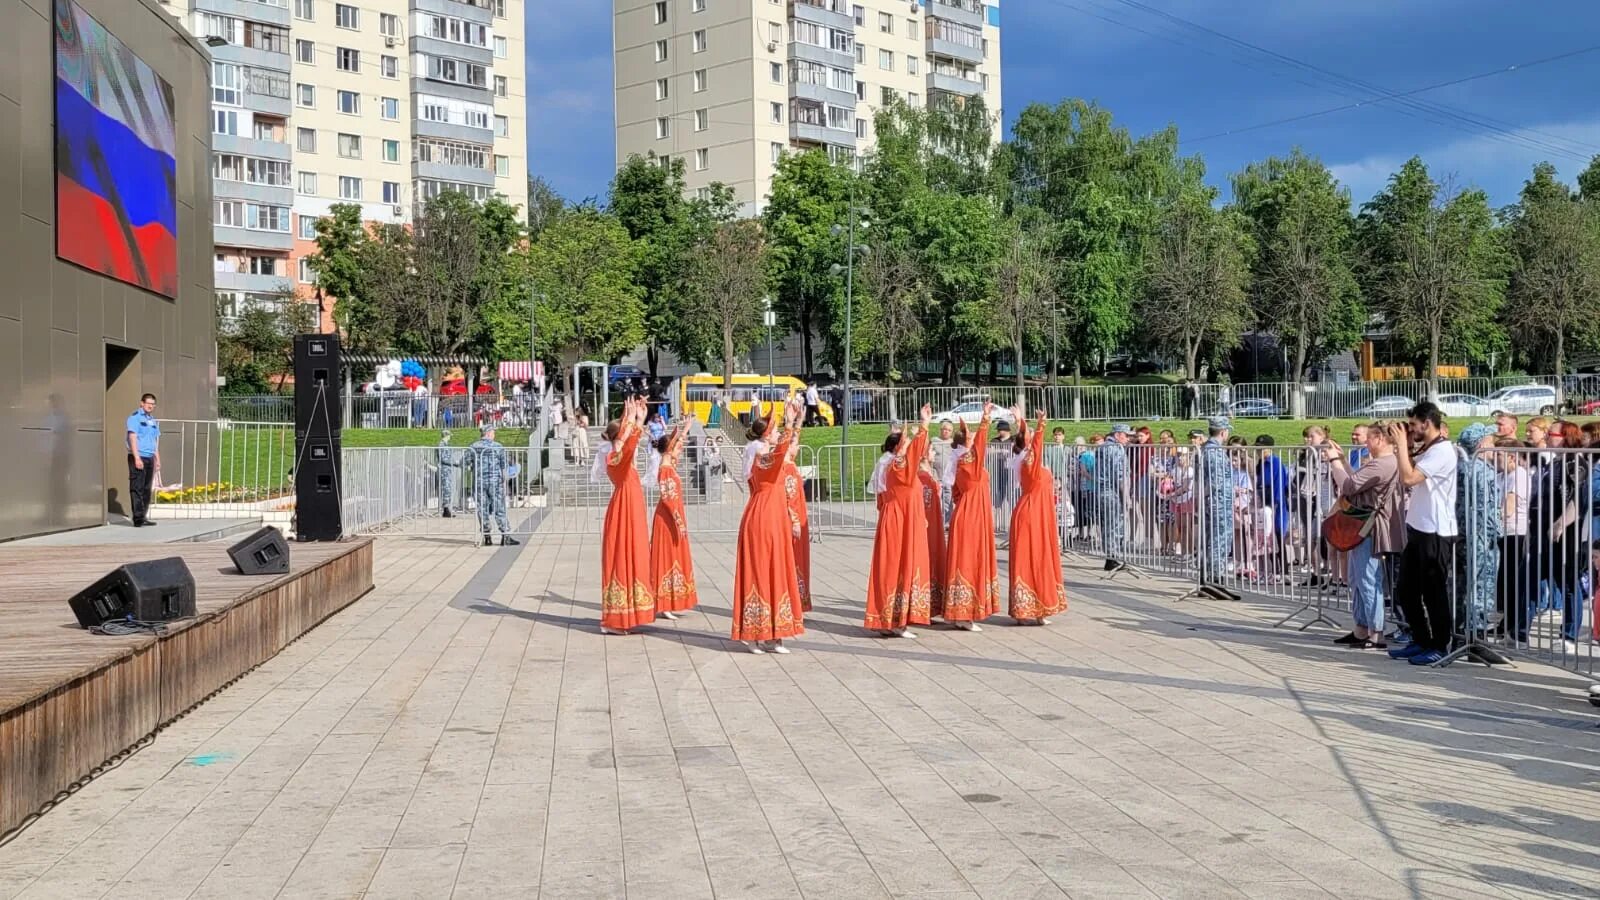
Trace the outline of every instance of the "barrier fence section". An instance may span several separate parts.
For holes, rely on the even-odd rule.
[[[485,530],[495,534],[527,535],[538,527],[546,505],[546,495],[529,465],[530,450],[512,447],[483,451],[467,447],[388,447],[380,448],[344,448],[340,486],[346,534],[428,534],[476,541]]]
[[[293,426],[274,422],[161,419],[160,462],[155,475],[151,514],[155,518],[189,519],[251,517],[293,507]]]

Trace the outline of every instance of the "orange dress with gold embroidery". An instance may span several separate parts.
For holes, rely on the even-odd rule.
[[[741,641],[772,641],[804,633],[801,598],[789,512],[783,484],[784,463],[789,445],[797,438],[795,430],[786,431],[777,445],[756,458],[749,479],[750,493],[738,531],[731,638]]]
[[[624,630],[650,623],[655,617],[650,561],[648,524],[645,517],[643,489],[635,464],[635,453],[642,432],[636,424],[628,423],[605,462],[614,490],[606,511],[602,542],[602,626],[616,630]]]
[[[948,622],[979,622],[999,611],[1000,591],[990,481],[985,458],[988,422],[985,417],[968,440],[968,451],[958,460],[953,489],[954,501],[948,537],[943,618]]]
[[[947,554],[942,505],[942,487],[938,479],[925,470],[920,470],[919,477],[922,494],[928,546],[930,581],[930,615],[937,618],[943,616]]]
[[[865,620],[866,628],[879,631],[900,630],[911,624],[930,624],[931,596],[928,538],[922,490],[917,474],[929,440],[925,430],[909,441],[902,436],[895,458],[887,467],[870,569]]]
[[[1010,591],[1008,615],[1019,620],[1037,620],[1063,612],[1067,604],[1063,577],[1052,473],[1043,462],[1044,431],[1036,427],[1028,437],[1027,448],[1020,469],[1021,492],[1012,514],[1010,529]]]
[[[783,474],[784,489],[797,569],[797,576],[802,608],[806,612],[812,610],[811,591],[810,537],[808,509],[804,495],[803,477],[797,466],[791,461],[785,461]]]
[[[686,527],[682,481],[676,469],[664,460],[658,475],[659,497],[653,520],[650,548],[651,583],[655,591],[655,607],[658,612],[682,612],[693,608],[697,603],[694,571]],[[668,458],[674,452],[669,447]]]

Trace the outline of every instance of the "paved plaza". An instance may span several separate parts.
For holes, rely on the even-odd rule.
[[[438,537],[381,538],[376,552],[376,590],[162,732],[153,743],[64,801],[0,851],[0,897],[428,897],[662,898],[1423,897],[1595,896],[1600,876],[1600,731],[1576,679],[1546,668],[1422,670],[1331,645],[1334,632],[1272,630],[1281,608],[1177,600],[1179,585],[1131,579],[1106,582],[1090,566],[1069,569],[1070,612],[1045,628],[1017,628],[998,618],[978,635],[926,628],[915,641],[873,638],[859,628],[870,539],[828,536],[815,550],[816,608],[789,657],[729,652],[731,540],[697,541],[701,610],[626,638],[598,634],[598,537],[541,535],[520,548],[476,549]]]

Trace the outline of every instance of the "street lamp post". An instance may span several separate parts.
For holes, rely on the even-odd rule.
[[[775,386],[773,344],[773,329],[775,325],[776,316],[772,308],[772,302],[770,296],[763,298],[763,314],[764,324],[767,330],[768,347],[769,389],[768,400],[773,401],[775,396],[773,390]]]

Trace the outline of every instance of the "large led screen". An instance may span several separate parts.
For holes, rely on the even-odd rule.
[[[64,260],[172,298],[177,297],[179,276],[176,231],[176,180],[174,102],[171,86],[112,34],[70,0],[54,0],[55,54],[56,253]]]

